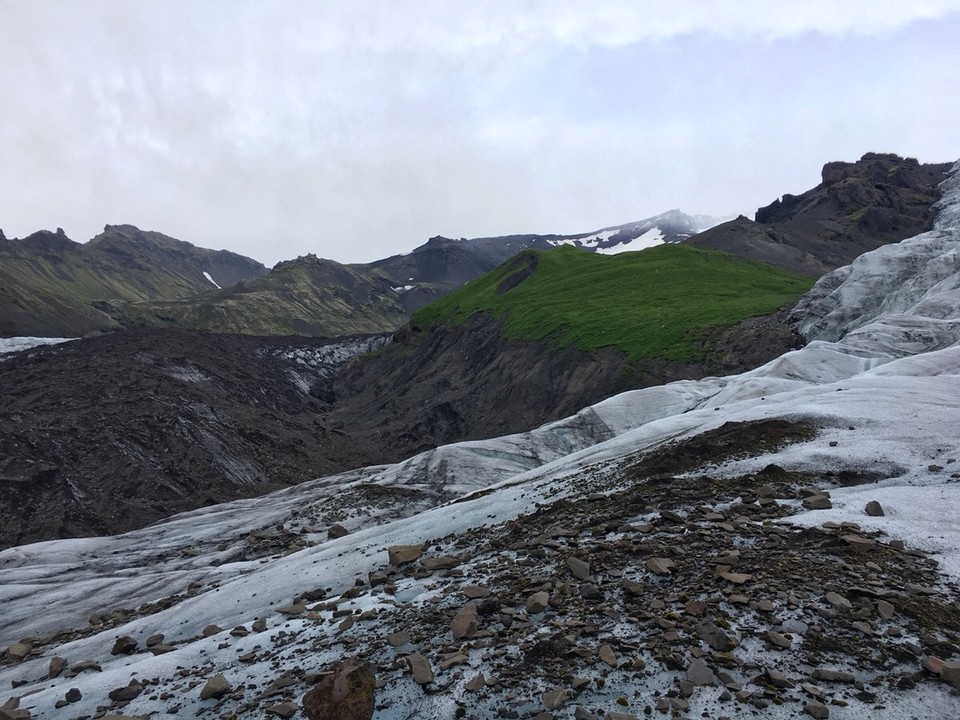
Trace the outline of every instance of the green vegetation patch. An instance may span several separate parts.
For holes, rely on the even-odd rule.
[[[609,347],[625,351],[632,360],[647,358],[686,361],[702,359],[708,352],[701,341],[709,331],[733,325],[749,317],[766,315],[794,302],[813,285],[814,280],[776,267],[744,260],[722,252],[670,243],[638,252],[607,256],[566,247],[551,251],[525,251],[487,274],[415,313],[410,323],[416,329],[426,329],[443,324],[459,325],[476,313],[486,312],[503,321],[503,329],[508,337],[546,342],[554,346],[576,345],[589,352]]]

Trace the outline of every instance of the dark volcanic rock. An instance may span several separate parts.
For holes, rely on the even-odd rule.
[[[930,229],[935,215],[933,205],[940,197],[939,183],[944,180],[951,163],[921,165],[917,160],[889,154],[866,153],[857,163],[831,162],[824,165],[821,185],[799,195],[788,194],[757,211],[755,223],[742,216],[692,237],[689,241],[693,245],[726,251],[739,256],[780,266],[815,277],[848,263],[858,256],[884,244],[899,241]]]

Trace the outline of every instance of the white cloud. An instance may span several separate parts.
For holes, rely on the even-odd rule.
[[[896,151],[936,162],[960,155],[954,137],[959,108],[948,91],[960,78],[954,40],[960,25],[959,2],[654,3],[610,2],[283,2],[0,2],[0,93],[5,109],[0,128],[0,225],[10,237],[60,225],[75,239],[88,239],[105,223],[131,222],[201,244],[229,247],[272,263],[308,251],[343,260],[365,260],[406,250],[439,232],[458,236],[531,231],[586,231],[680,206],[693,213],[750,212],[785,191],[801,191],[816,182],[820,165],[830,159],[853,159],[866,150]]]

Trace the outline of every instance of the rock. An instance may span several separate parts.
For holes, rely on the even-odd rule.
[[[425,558],[420,562],[423,568],[431,572],[443,569],[452,569],[457,567],[463,563],[459,558],[448,556],[440,556],[438,557]]]
[[[737,642],[708,619],[697,624],[696,631],[699,638],[707,642],[712,649],[721,652],[728,652],[737,646]]]
[[[895,613],[895,607],[887,601],[883,600],[879,600],[877,604],[877,609],[882,619],[888,620],[892,619]]]
[[[936,675],[940,675],[943,669],[943,660],[935,656],[926,656],[921,659],[921,666],[927,671]]]
[[[68,665],[67,659],[62,657],[56,656],[50,660],[48,668],[48,678],[51,679],[58,677]]]
[[[29,720],[32,716],[29,710],[12,708],[14,709],[0,708],[0,720]]]
[[[235,627],[230,631],[230,635],[234,637],[245,637],[250,633],[244,625],[240,625]]]
[[[215,624],[211,624],[205,627],[204,627],[200,634],[204,637],[211,637],[218,634],[222,632],[222,628]]]
[[[349,532],[344,526],[338,523],[335,523],[329,527],[327,533],[329,539],[336,539],[347,536]]]
[[[604,716],[604,720],[638,720],[637,716],[628,713],[624,713],[616,711],[608,711]],[[595,715],[590,715],[591,718],[595,718]]]
[[[267,715],[274,715],[284,719],[289,718],[298,712],[299,708],[297,704],[292,702],[285,702],[279,704],[266,707],[265,711]]]
[[[469,599],[477,599],[485,597],[490,594],[490,588],[483,586],[466,586],[462,588],[463,594]]]
[[[829,590],[824,596],[828,603],[836,609],[841,610],[848,610],[852,608],[850,601],[837,593]]]
[[[841,539],[845,541],[850,547],[856,551],[862,552],[873,548],[877,544],[874,540],[853,534],[843,535]]]
[[[767,668],[766,673],[769,683],[775,687],[781,689],[790,689],[795,687],[795,685],[786,675],[775,669],[771,668]]]
[[[82,672],[89,670],[100,672],[102,671],[100,664],[92,660],[85,660],[74,664],[71,666],[70,671],[74,676]]]
[[[465,683],[464,688],[469,692],[474,692],[484,686],[485,682],[484,674],[479,673]]]
[[[566,563],[568,568],[576,579],[583,581],[590,581],[591,579],[590,567],[589,563],[573,556],[568,556],[566,559]]]
[[[716,676],[706,663],[699,659],[693,659],[686,670],[686,677],[688,681],[697,686],[710,686],[717,685],[718,681]]]
[[[264,632],[267,628],[266,618],[257,618],[254,622],[251,627],[253,632]]]
[[[813,495],[805,498],[802,501],[802,506],[806,509],[815,510],[832,508],[832,503],[829,497],[825,495]]]
[[[65,700],[69,703],[73,703],[77,702],[82,699],[82,695],[81,691],[77,688],[70,688],[65,695]]]
[[[642,597],[645,593],[645,586],[641,583],[622,577],[621,584],[627,594],[637,597]]]
[[[765,632],[764,636],[766,640],[775,646],[786,649],[791,647],[792,643],[791,640],[782,634],[772,630],[769,630]]]
[[[208,680],[202,689],[200,695],[201,701],[212,699],[218,699],[230,692],[232,688],[230,684],[222,674],[217,674]]]
[[[542,612],[549,606],[549,594],[545,591],[541,591],[531,595],[527,600],[526,607],[528,614],[537,614]]]
[[[547,691],[542,697],[543,706],[550,710],[559,709],[568,701],[569,695],[566,689],[558,687]]]
[[[822,704],[814,702],[812,702],[805,705],[803,709],[806,714],[809,715],[816,720],[827,720],[829,717],[829,708]]]
[[[8,656],[18,662],[22,661],[24,659],[31,653],[33,649],[30,643],[22,642],[18,642],[9,646],[6,651]]]
[[[956,689],[960,690],[960,661],[954,660],[947,660],[942,663],[940,675],[942,679],[949,683]]]
[[[406,661],[416,683],[422,685],[428,684],[434,682],[434,674],[431,666],[428,660],[420,653],[414,653],[405,657]]]
[[[165,636],[162,634],[155,634],[148,637],[145,643],[148,648],[158,645],[162,644]]]
[[[309,720],[368,720],[373,716],[376,680],[371,667],[351,659],[336,664],[329,675],[325,676],[321,681],[302,698],[303,711]]]
[[[137,648],[137,641],[133,638],[129,636],[124,636],[117,638],[111,651],[111,655],[131,654],[135,652]]]
[[[654,557],[647,560],[645,564],[649,571],[659,575],[668,575],[672,574],[672,568],[675,567],[675,563],[671,560],[667,558],[658,557]]]
[[[479,621],[476,604],[471,602],[466,605],[457,613],[452,622],[451,627],[452,636],[456,640],[472,637],[479,628]]]
[[[885,514],[883,509],[881,505],[878,501],[871,501],[866,504],[865,508],[865,512],[868,516],[877,517],[884,516]]]
[[[407,632],[396,632],[398,633],[393,633],[387,636],[388,643],[393,647],[398,647],[406,644],[411,641],[411,635]]]
[[[598,650],[598,658],[612,668],[617,668],[618,662],[615,654],[612,648],[609,644],[602,644]]]
[[[306,603],[302,602],[298,602],[290,605],[282,606],[277,608],[277,612],[286,616],[295,616],[303,614],[306,610]],[[256,629],[256,624],[254,624],[254,629]]]
[[[825,682],[846,683],[852,683],[856,682],[856,677],[850,672],[816,668],[811,675],[813,679]]]
[[[402,545],[392,546],[388,548],[388,552],[389,564],[395,567],[415,561],[421,556],[425,548],[425,544],[416,544],[414,545]]]
[[[735,584],[743,584],[752,578],[752,575],[743,573],[724,572],[720,574],[721,578]]]
[[[139,696],[143,691],[143,686],[138,682],[134,680],[128,686],[115,689],[109,692],[108,696],[111,701],[116,702],[123,702],[132,700]]]

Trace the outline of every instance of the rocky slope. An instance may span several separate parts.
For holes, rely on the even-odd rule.
[[[149,300],[170,300],[199,294],[265,274],[267,269],[255,261],[231,252],[207,250],[154,232],[144,232],[130,225],[108,225],[100,235],[85,244],[74,243],[59,230],[55,233],[41,231],[22,239],[9,240],[0,235],[0,335],[79,336],[95,330],[117,329],[120,325],[111,312],[114,303]]]
[[[954,718],[960,714],[960,532],[956,526],[960,412],[951,399],[960,391],[960,350],[950,326],[960,312],[954,256],[960,244],[960,185],[956,182],[935,230],[906,242],[910,255],[880,251],[869,263],[881,273],[849,273],[840,286],[821,286],[813,293],[824,309],[807,345],[746,374],[681,382],[625,393],[529,433],[439,448],[402,463],[323,478],[259,499],[199,510],[124,536],[19,547],[0,552],[0,646],[7,647],[0,669],[8,710],[32,719],[112,713],[327,718],[332,702],[355,718],[537,717],[542,718],[734,717],[851,719]],[[843,317],[844,299],[876,296],[889,275],[910,277],[911,291],[861,323]],[[903,348],[890,344],[908,317],[924,332],[900,335],[914,343]],[[443,499],[448,503],[422,511],[420,505]],[[819,337],[838,330],[837,342]]]
[[[863,253],[930,229],[935,215],[934,205],[940,197],[939,183],[944,179],[951,163],[921,165],[915,159],[889,154],[866,153],[858,162],[828,162],[822,170],[822,182],[816,187],[799,195],[786,194],[768,206],[758,210],[754,222],[742,216],[693,237],[688,242],[697,246],[717,249],[817,277],[849,263]]]
[[[323,423],[324,403],[306,392],[308,385],[317,388],[351,355],[376,349],[386,338],[345,338],[334,341],[214,335],[174,330],[121,332],[13,354],[0,361],[0,495],[0,547],[53,538],[113,533],[136,528],[183,510],[256,495],[330,472],[369,463],[378,453],[361,438],[348,436]]]

